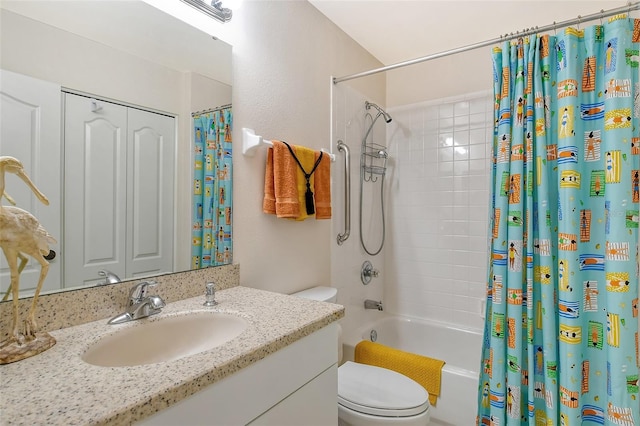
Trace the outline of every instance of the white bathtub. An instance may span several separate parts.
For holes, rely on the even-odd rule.
[[[431,407],[431,425],[474,426],[475,422],[477,403],[477,392],[482,342],[482,332],[453,327],[446,324],[431,321],[398,316],[386,316],[376,320],[343,337],[345,359],[353,360],[353,351],[359,340],[371,340],[372,330],[377,334],[377,343],[414,353],[446,361],[442,371],[441,392],[435,407]]]

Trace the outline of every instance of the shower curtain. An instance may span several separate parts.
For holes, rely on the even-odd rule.
[[[232,185],[231,181],[232,171],[232,111],[230,107],[199,115],[194,117],[194,158],[193,207],[192,234],[192,253],[191,268],[195,269],[232,263]]]
[[[640,21],[617,15],[606,23],[581,30],[570,28],[560,34],[518,40],[494,49],[495,132],[493,148],[491,250],[487,291],[487,305],[478,400],[478,423],[484,425],[640,425],[638,382],[638,232],[640,188],[638,74]]]

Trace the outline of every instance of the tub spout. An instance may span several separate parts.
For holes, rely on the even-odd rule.
[[[382,301],[376,301],[368,299],[364,301],[364,305],[365,309],[376,309],[380,311],[383,311],[383,306]]]

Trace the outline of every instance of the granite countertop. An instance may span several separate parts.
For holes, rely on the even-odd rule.
[[[0,366],[0,423],[10,425],[82,425],[86,424],[107,425],[129,424],[142,419],[255,362],[341,318],[345,314],[342,306],[244,287],[235,287],[215,293],[218,306],[207,308],[203,306],[204,296],[196,297],[167,304],[161,313],[152,317],[114,326],[108,325],[106,319],[50,332],[57,342],[52,348],[36,356],[14,363]],[[80,357],[92,343],[124,326],[133,327],[185,311],[212,311],[239,315],[249,322],[247,329],[236,338],[217,348],[178,360],[134,367],[97,367],[84,362]]]

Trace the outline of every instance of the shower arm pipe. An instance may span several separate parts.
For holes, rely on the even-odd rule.
[[[345,161],[344,165],[345,177],[344,204],[344,209],[345,215],[344,220],[345,232],[337,235],[337,244],[341,245],[350,237],[350,219],[351,215],[350,210],[350,200],[351,202],[350,188],[351,184],[350,179],[350,151],[348,145],[341,140],[339,140],[337,144],[338,151],[344,151],[345,155]]]
[[[437,53],[406,61],[362,72],[341,77],[333,77],[333,83],[335,84],[354,79],[368,76],[440,58],[481,48],[498,44],[502,42],[511,40],[535,34],[586,22],[596,20],[615,15],[640,9],[640,2],[627,3],[627,5],[583,16],[572,19],[554,23],[546,26],[526,29],[521,32],[512,33],[489,40],[468,45]]]
[[[382,112],[378,112],[376,116],[373,118],[372,123],[369,127],[364,137],[362,142],[363,146],[366,145],[366,141],[374,126],[378,118],[384,114]],[[364,150],[363,148],[362,153],[364,156]]]

